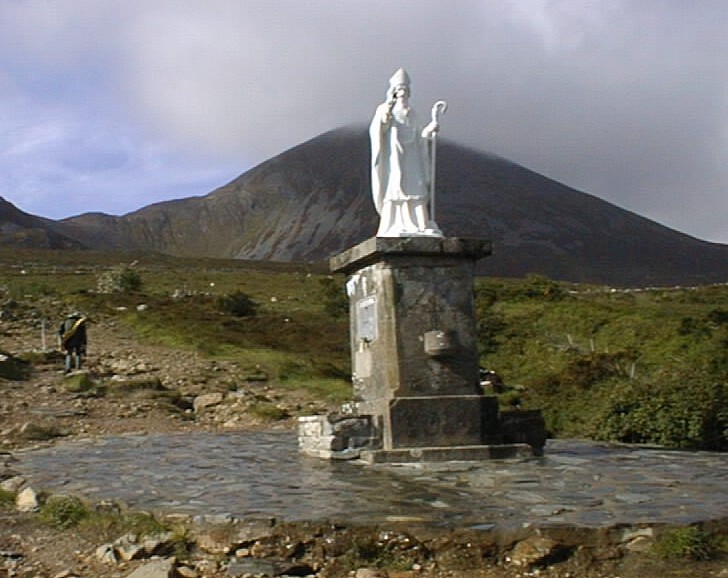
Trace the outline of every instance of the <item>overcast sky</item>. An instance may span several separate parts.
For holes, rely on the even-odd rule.
[[[120,215],[158,201],[207,194],[262,161],[332,128],[353,123],[368,124],[375,106],[383,100],[389,76],[402,65],[412,77],[412,104],[424,118],[435,100],[444,98],[450,106],[442,121],[443,137],[507,158],[564,183],[699,238],[728,244],[728,1],[720,0],[107,0],[0,0],[0,195],[26,212],[56,219],[94,210]]]

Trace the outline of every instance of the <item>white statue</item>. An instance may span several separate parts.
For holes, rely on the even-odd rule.
[[[410,80],[406,71],[402,67],[390,78],[386,101],[377,107],[370,128],[372,163],[372,192],[374,204],[380,216],[380,224],[376,237],[443,236],[434,220],[434,191],[436,135],[439,130],[438,116],[447,106],[444,101],[438,101],[432,108],[432,120],[423,130],[417,121],[415,113],[409,106]]]

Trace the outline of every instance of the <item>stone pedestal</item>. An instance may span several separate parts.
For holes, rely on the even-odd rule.
[[[485,456],[504,455],[511,436],[504,436],[497,399],[483,394],[480,386],[473,282],[475,261],[490,254],[490,242],[482,239],[420,237],[388,238],[374,237],[330,259],[331,270],[348,274],[346,287],[350,302],[350,325],[354,402],[351,414],[366,420],[373,444],[356,448],[366,461],[441,461],[447,459],[481,459]],[[527,450],[540,451],[544,442],[528,445],[531,436],[521,436],[511,454],[520,455]],[[329,418],[330,424],[317,426],[329,432],[338,418]],[[483,446],[502,445],[498,452],[484,450]]]

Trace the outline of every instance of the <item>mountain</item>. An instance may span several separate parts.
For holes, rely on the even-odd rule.
[[[513,278],[534,272],[561,280],[622,285],[698,284],[728,281],[728,246],[702,241],[668,228],[588,194],[573,189],[502,158],[440,140],[438,147],[438,184],[436,221],[447,236],[484,237],[493,240],[493,255],[479,263],[479,273]],[[312,262],[323,260],[375,234],[378,219],[370,197],[369,144],[366,129],[349,127],[328,132],[270,159],[208,195],[154,204],[122,217],[88,213],[53,223],[53,231],[96,249],[153,251],[180,256]]]
[[[29,248],[62,249],[76,249],[83,248],[83,243],[56,231],[54,221],[31,215],[22,211],[4,199],[0,196],[0,246],[6,247]]]

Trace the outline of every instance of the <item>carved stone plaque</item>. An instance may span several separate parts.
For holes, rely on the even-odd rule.
[[[362,340],[366,342],[374,342],[378,337],[378,323],[377,321],[376,296],[368,296],[358,301],[356,305],[356,336],[357,340]]]

